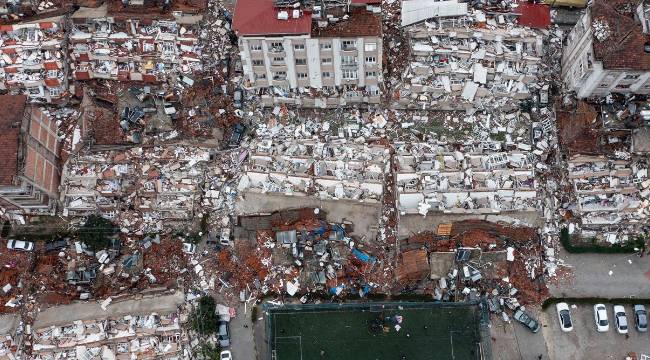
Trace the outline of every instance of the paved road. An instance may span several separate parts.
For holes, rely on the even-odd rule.
[[[608,298],[625,297],[650,298],[650,256],[639,257],[633,254],[570,254],[563,251],[560,257],[573,270],[573,280],[569,283],[550,285],[551,295],[555,297],[603,297]]]
[[[524,359],[537,360],[539,355],[542,355],[542,359],[548,359],[545,339],[541,331],[537,333],[533,333],[516,321],[511,317],[509,323],[504,322],[499,315],[491,314],[492,356],[494,360],[517,360]],[[526,309],[532,316],[539,319],[541,309],[540,307]],[[543,327],[547,325],[542,322]]]
[[[237,316],[231,320],[230,324],[231,336],[231,351],[234,359],[240,360],[244,360],[248,359],[253,360],[257,358],[257,354],[253,334],[253,325],[251,321],[251,317],[250,308],[246,308],[248,312],[244,313],[244,307],[241,303],[237,308]]]

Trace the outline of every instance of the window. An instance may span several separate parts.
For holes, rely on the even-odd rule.
[[[377,60],[375,56],[365,57],[365,62],[369,64],[374,64],[378,61]]]
[[[322,64],[331,64],[332,62],[332,58],[323,58],[322,60]]]
[[[295,59],[296,66],[297,65],[306,65],[306,59],[302,58],[299,58]]]
[[[369,77],[373,77],[373,78],[377,76],[377,72],[376,71],[373,71],[369,72],[365,72],[365,76],[368,78]]]
[[[618,89],[628,89],[632,86],[629,84],[620,84],[615,87]]]
[[[27,88],[29,94],[32,95],[40,95],[41,93],[40,88],[38,87],[30,87],[32,88]]]
[[[284,49],[283,48],[282,42],[271,42],[271,47],[276,48]]]
[[[609,86],[608,84],[604,83],[602,84],[600,84],[599,87],[601,88],[605,88]]]
[[[307,78],[307,73],[297,73],[297,78],[299,79],[303,79]]]
[[[266,79],[266,74],[255,74],[254,76],[255,80],[262,80]]]
[[[55,97],[59,96],[60,94],[60,88],[50,88],[49,91],[50,96]]]
[[[369,94],[372,96],[378,96],[379,94],[379,87],[373,86],[368,89]]]
[[[323,50],[331,50],[332,48],[332,44],[330,43],[321,43],[320,45],[320,49]]]
[[[273,62],[284,62],[284,58],[282,57],[274,57],[273,60]]]
[[[331,73],[329,72],[323,72],[322,75],[323,78],[331,78]]]
[[[262,48],[261,44],[252,44],[254,45],[250,45],[250,50],[253,51],[261,51],[262,49]]]
[[[263,66],[264,64],[263,60],[252,60],[252,65],[255,66]]]
[[[355,70],[343,70],[343,79],[347,79],[351,80],[353,79],[357,79],[357,71]]]
[[[278,71],[280,72],[275,72],[273,76],[273,80],[285,80],[286,78],[286,72],[282,71]]]
[[[50,78],[56,78],[58,74],[58,70],[48,70],[47,77]]]
[[[343,50],[352,50],[356,49],[356,40],[345,40],[343,41],[342,42],[342,46]]]
[[[641,76],[639,75],[627,75],[623,78],[626,80],[632,80],[637,79]]]
[[[377,49],[377,44],[375,43],[365,43],[364,46],[365,51],[369,52],[372,51],[376,51]]]
[[[171,42],[163,42],[162,45],[163,53],[166,54],[171,54],[175,53],[175,44]]]
[[[341,59],[342,64],[345,65],[356,65],[357,59],[357,57],[355,56],[342,56]]]
[[[302,51],[305,50],[305,45],[303,44],[295,44],[294,46],[294,50],[298,51]]]

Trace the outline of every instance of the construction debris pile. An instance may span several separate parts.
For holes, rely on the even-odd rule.
[[[118,318],[111,317],[86,321],[79,320],[60,326],[51,326],[34,330],[33,338],[32,355],[39,359],[46,360],[64,358],[90,359],[95,357],[108,358],[147,358],[170,357],[182,357],[187,356],[189,339],[186,332],[182,331],[181,326],[186,320],[186,315],[178,312],[168,314],[128,315]]]
[[[475,108],[516,108],[520,100],[530,98],[543,87],[540,77],[540,68],[544,67],[542,60],[544,49],[542,32],[517,25],[512,13],[493,12],[489,14],[481,10],[469,9],[467,4],[454,1],[442,1],[440,7],[441,17],[427,20],[426,4],[419,5],[417,1],[406,1],[403,6],[414,7],[408,11],[402,10],[402,21],[410,47],[409,63],[401,77],[403,81],[396,86],[393,95],[396,108],[428,109],[433,108],[445,110]]]
[[[522,304],[540,303],[548,297],[548,290],[544,282],[544,262],[546,255],[536,230],[528,227],[505,225],[476,220],[469,220],[438,225],[437,232],[420,233],[402,241],[402,262],[396,269],[398,279],[416,281],[414,289],[426,293],[432,293],[436,300],[450,301],[478,300],[487,295],[491,311],[500,312],[504,303],[512,309]]]

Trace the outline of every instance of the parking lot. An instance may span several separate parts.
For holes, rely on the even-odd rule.
[[[542,323],[546,325],[542,329],[546,342],[550,359],[624,359],[629,352],[635,352],[639,355],[644,354],[650,355],[650,332],[642,333],[638,332],[634,326],[633,311],[633,305],[624,305],[629,325],[629,331],[627,335],[619,334],[616,330],[612,304],[605,304],[610,325],[609,331],[602,333],[597,333],[594,317],[593,304],[576,304],[575,309],[570,302],[573,330],[567,333],[561,331],[555,305],[550,306],[542,315]],[[650,309],[650,304],[645,303],[646,310]]]

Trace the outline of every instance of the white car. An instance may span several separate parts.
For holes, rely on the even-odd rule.
[[[613,307],[614,315],[616,322],[616,327],[619,334],[627,334],[628,332],[628,323],[624,307],[621,305],[614,305]]]
[[[30,251],[32,251],[34,247],[34,243],[33,242],[29,242],[18,240],[8,240],[7,244],[7,248],[11,250]]]
[[[220,353],[220,360],[231,360],[233,359],[230,351],[229,350],[225,350]]]
[[[599,332],[607,332],[609,329],[609,323],[606,308],[604,304],[595,304],[594,307],[594,315],[598,333]]]
[[[196,250],[196,246],[194,244],[188,243],[183,243],[183,252],[190,255],[194,254]]]
[[[561,327],[562,332],[568,332],[572,331],[573,327],[570,311],[567,303],[563,302],[556,304],[556,308],[559,320]]]

